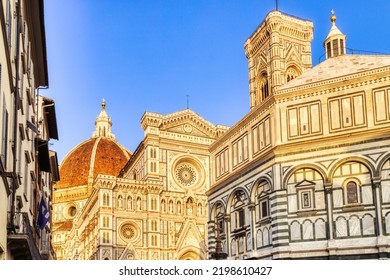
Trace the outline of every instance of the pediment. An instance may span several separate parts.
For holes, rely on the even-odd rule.
[[[305,180],[303,180],[295,185],[295,187],[303,187],[312,186],[316,184],[315,182],[304,179]]]
[[[122,253],[119,258],[119,260],[141,260],[141,259],[139,255],[131,242],[129,242],[126,247]]]
[[[202,137],[209,137],[209,135],[203,131],[199,129],[192,124],[188,122],[182,124],[178,124],[177,126],[170,127],[169,129],[166,130],[169,132],[173,132],[181,134],[185,134]]]
[[[202,137],[212,138],[216,138],[217,134],[217,130],[215,126],[200,116],[188,109],[183,111],[164,116],[160,126],[160,131],[164,131],[190,135]]]
[[[198,247],[202,240],[202,237],[196,224],[192,221],[187,221],[180,230],[180,235],[177,242],[177,248],[181,248],[185,247],[190,246]]]

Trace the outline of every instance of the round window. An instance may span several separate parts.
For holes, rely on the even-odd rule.
[[[197,182],[198,176],[197,172],[193,165],[188,163],[184,163],[179,165],[178,165],[175,171],[176,180],[182,185],[186,187],[189,187],[193,185]]]
[[[139,231],[138,226],[132,223],[127,223],[129,222],[122,224],[119,229],[119,235],[121,238],[123,240],[127,242],[130,241],[132,241],[138,238],[139,234]]]
[[[187,189],[196,189],[202,186],[202,185],[205,180],[205,173],[203,165],[196,159],[192,157],[184,157],[177,159],[173,165],[172,172],[172,176],[175,182],[181,187]]]
[[[74,217],[76,215],[77,211],[76,207],[74,206],[70,206],[68,209],[68,214],[70,217]]]

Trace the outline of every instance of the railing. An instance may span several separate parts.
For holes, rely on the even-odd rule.
[[[36,244],[33,232],[33,229],[30,223],[29,217],[27,213],[23,212],[17,212],[15,213],[14,222],[15,228],[14,233],[9,234],[8,239],[12,239],[13,236],[17,237],[24,236],[28,244],[31,256],[34,259],[38,259],[38,260],[42,259],[42,257]],[[12,217],[11,216],[10,212],[8,212],[8,222],[10,223]]]
[[[374,52],[373,51],[359,50],[348,48],[346,48],[346,52],[347,54],[364,55],[377,55],[375,56],[384,55],[390,55],[390,54],[386,53]],[[326,59],[326,53],[325,53],[321,55],[318,60],[318,63],[320,63]],[[339,47],[338,49],[340,49]]]

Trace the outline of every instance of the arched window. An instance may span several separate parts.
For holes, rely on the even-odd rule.
[[[166,201],[163,199],[161,202],[161,209],[162,213],[165,213],[166,211]]]
[[[268,183],[269,182],[263,181],[259,183],[258,184],[256,188],[256,195],[258,207],[258,216],[260,220],[266,218],[270,216],[269,205],[269,195],[270,187]]]
[[[103,194],[103,206],[109,206],[109,194],[105,194],[107,193]]]
[[[157,199],[155,198],[151,198],[151,210],[157,210]]]
[[[223,205],[220,203],[218,203],[216,207],[215,214],[215,225],[216,223],[215,232],[216,236],[219,236],[225,232],[225,211]]]
[[[246,224],[246,220],[245,215],[246,217],[245,208],[248,203],[248,199],[246,195],[243,190],[239,190],[234,194],[233,203],[231,207],[231,216],[232,230],[236,229],[240,229],[244,227]]]
[[[151,148],[150,153],[151,158],[155,159],[157,156],[156,148]]]
[[[287,82],[289,82],[294,79],[301,74],[299,72],[295,67],[289,67],[286,72],[286,78]]]
[[[267,72],[262,72],[260,75],[258,85],[258,94],[260,99],[259,102],[260,102],[266,99],[269,95],[269,88]]]
[[[346,198],[347,204],[359,203],[358,188],[357,183],[354,181],[349,181],[346,185]]]

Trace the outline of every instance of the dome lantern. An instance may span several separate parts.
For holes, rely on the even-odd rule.
[[[105,108],[106,108],[106,103],[104,99],[103,98],[101,105],[101,111],[95,122],[95,130],[92,135],[92,138],[103,137],[113,139],[115,139],[115,135],[111,132],[112,123],[110,118],[109,118]]]
[[[339,29],[336,25],[336,22],[337,18],[335,14],[334,10],[332,10],[332,15],[330,19],[332,26],[330,31],[327,37],[324,42],[324,45],[326,53],[326,58],[337,57],[335,56],[344,55],[346,52],[346,37]]]

